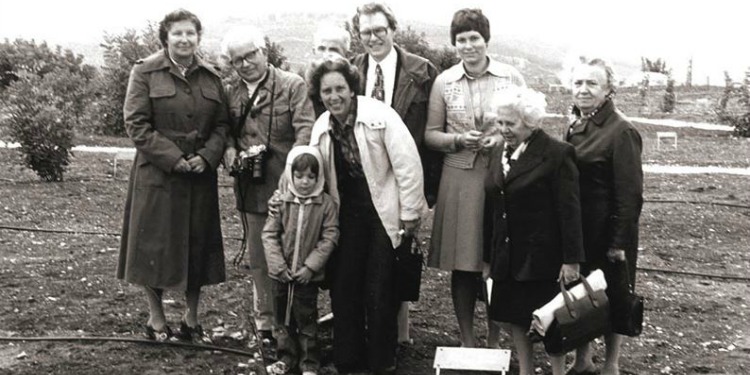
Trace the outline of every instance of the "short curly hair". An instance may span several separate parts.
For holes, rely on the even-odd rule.
[[[310,98],[315,102],[321,102],[320,92],[322,79],[325,74],[333,72],[338,72],[344,77],[351,91],[355,93],[359,91],[360,79],[358,69],[342,56],[334,55],[327,55],[321,60],[315,62],[314,65],[315,66],[309,76],[309,86],[308,93]]]
[[[469,31],[475,31],[482,35],[482,36],[487,44],[490,40],[490,24],[488,18],[482,13],[481,9],[474,9],[467,8],[456,11],[453,17],[450,28],[451,44],[455,47],[457,34]]]
[[[202,36],[202,26],[201,22],[197,16],[191,12],[184,9],[178,9],[167,14],[159,23],[159,27],[158,31],[159,39],[163,47],[167,49],[167,41],[169,30],[174,23],[182,21],[191,21],[194,25],[198,34],[199,38]]]
[[[532,89],[523,87],[512,86],[500,92],[494,96],[491,102],[489,112],[495,114],[502,108],[509,108],[519,115],[522,122],[527,126],[531,128],[535,128],[539,126],[543,117],[546,112],[546,102],[545,95]]]

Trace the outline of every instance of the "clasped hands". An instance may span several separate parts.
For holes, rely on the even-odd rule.
[[[307,266],[303,266],[298,271],[294,273],[288,268],[278,276],[281,282],[288,283],[294,281],[298,282],[299,284],[306,285],[311,281],[313,276],[313,272]]]
[[[190,154],[186,157],[179,159],[177,163],[173,166],[173,171],[179,173],[186,173],[190,172],[197,173],[202,173],[207,167],[207,162],[199,155]]]
[[[471,130],[460,134],[459,133],[456,139],[456,146],[460,149],[465,149],[473,151],[480,151],[492,149],[498,144],[498,138],[493,136],[484,136],[482,132],[478,130]]]

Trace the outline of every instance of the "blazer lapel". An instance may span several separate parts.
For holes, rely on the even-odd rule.
[[[543,151],[546,146],[547,136],[542,130],[536,130],[536,134],[533,134],[531,139],[525,151],[521,155],[513,164],[505,178],[505,183],[507,184],[517,177],[532,170],[543,161]]]

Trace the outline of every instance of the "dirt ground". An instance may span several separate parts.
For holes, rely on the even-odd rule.
[[[642,336],[625,340],[621,365],[624,374],[750,374],[750,328],[748,316],[750,282],[750,176],[708,175],[646,175],[645,202],[641,222],[641,244],[637,291],[646,298],[645,326]],[[0,337],[100,337],[139,338],[148,314],[141,290],[114,278],[119,242],[118,234],[127,184],[124,172],[112,179],[112,158],[104,154],[77,154],[63,183],[41,183],[32,172],[18,165],[19,152],[2,149],[0,153],[0,227],[0,267]],[[0,338],[0,374],[248,374],[259,369],[257,359],[221,352],[119,342],[31,341],[6,341]],[[230,264],[239,246],[240,224],[234,208],[229,178],[223,176],[220,189],[228,274],[228,282],[204,289],[201,315],[205,327],[212,331],[217,345],[253,352],[258,347],[248,335],[247,319],[251,284],[246,273]],[[398,374],[433,374],[432,364],[436,346],[458,346],[458,331],[450,302],[449,273],[428,269],[424,275],[420,301],[411,305],[413,345],[400,348]],[[641,126],[645,141],[644,162],[667,164],[693,164],[744,167],[750,166],[750,143],[706,132],[681,129],[679,150],[655,151],[650,136],[652,128]],[[178,323],[185,299],[177,293],[167,293],[167,317],[174,328]],[[324,364],[322,374],[335,374],[330,364],[330,327],[322,326]],[[482,342],[486,337],[484,305],[477,305],[476,326]],[[12,230],[8,226],[92,232],[101,234],[64,233]],[[542,346],[536,348],[537,373],[550,372]],[[596,362],[603,362],[603,342],[596,342]],[[512,340],[503,333],[501,347],[512,350]],[[324,292],[321,296],[321,314],[329,310]],[[739,277],[744,279],[698,276],[689,273]],[[422,233],[429,236],[429,220]],[[518,372],[512,361],[510,374]]]

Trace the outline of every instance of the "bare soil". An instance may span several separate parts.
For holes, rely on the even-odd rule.
[[[721,175],[646,175],[645,199],[641,223],[640,268],[638,275],[637,292],[646,298],[645,328],[641,337],[626,339],[620,366],[625,374],[750,374],[750,328],[748,316],[750,282],[750,177]],[[137,338],[142,336],[142,324],[147,320],[147,309],[140,289],[114,278],[122,211],[127,185],[125,172],[112,179],[112,155],[77,153],[63,183],[44,183],[19,164],[21,157],[17,150],[0,150],[0,228],[0,266],[0,337],[38,337],[69,336]],[[118,342],[0,341],[0,374],[238,374],[261,373],[258,362],[248,364],[249,357],[221,352]],[[228,177],[222,176],[220,192],[229,281],[204,289],[201,315],[204,327],[215,333],[217,345],[255,352],[258,344],[249,336],[248,316],[251,285],[247,274],[229,263],[238,250],[241,233]],[[399,349],[399,374],[430,374],[436,346],[458,346],[458,331],[451,305],[448,273],[430,269],[425,270],[420,301],[411,305],[413,345]],[[679,149],[655,151],[652,141],[654,127],[638,125],[644,137],[644,162],[750,167],[749,141],[703,131],[679,128]],[[185,302],[182,295],[167,293],[167,317],[175,329]],[[331,327],[322,326],[324,365],[321,374],[336,374],[330,363]],[[486,335],[484,305],[477,304],[476,327],[482,341]],[[11,226],[101,233],[89,234],[10,230]],[[538,374],[551,371],[541,346],[536,349]],[[603,343],[597,342],[595,361],[603,362]],[[512,340],[504,334],[500,346],[512,350]],[[321,293],[321,313],[329,311],[325,293]],[[744,278],[738,279],[698,276],[691,273]],[[423,229],[424,236],[429,236],[429,219]],[[107,144],[120,145],[122,141],[106,140]],[[514,362],[510,373],[518,373]]]

